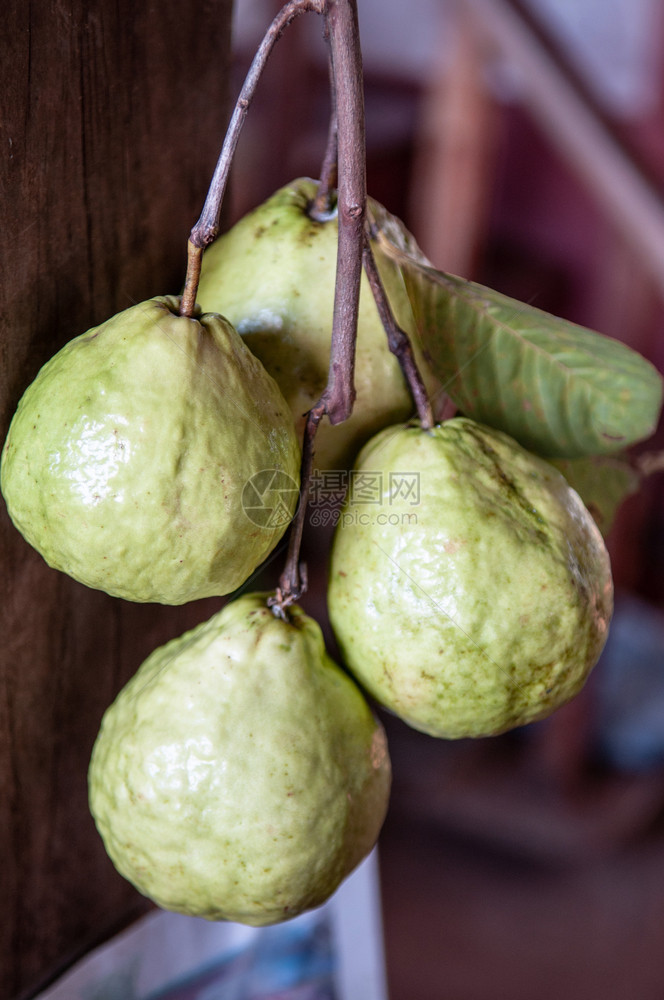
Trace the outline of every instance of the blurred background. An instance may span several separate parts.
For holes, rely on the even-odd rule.
[[[656,474],[623,506],[609,539],[617,591],[616,615],[608,647],[583,694],[549,720],[492,740],[448,743],[420,735],[386,716],[395,770],[394,796],[380,848],[388,980],[392,1000],[560,999],[659,1000],[664,994],[664,568],[664,481]],[[366,94],[369,193],[402,218],[434,264],[626,342],[664,371],[664,7],[652,0],[359,0]],[[231,222],[293,177],[319,174],[328,115],[326,56],[317,19],[302,18],[289,31],[272,58],[238,149],[229,209]],[[270,0],[238,0],[235,7],[234,68],[238,90],[258,39],[278,5]],[[323,617],[324,566],[307,605]],[[646,449],[663,447],[661,430]]]

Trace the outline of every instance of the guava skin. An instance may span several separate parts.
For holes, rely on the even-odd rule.
[[[179,604],[199,598],[229,593],[241,585],[278,542],[288,524],[259,528],[243,511],[242,487],[256,473],[266,469],[282,469],[298,486],[300,453],[289,410],[276,384],[225,318],[208,314],[193,319],[179,316],[176,297],[160,297],[138,304],[70,342],[43,367],[19,403],[2,453],[1,486],[10,516],[21,533],[51,565],[88,586],[131,601]]]
[[[197,300],[204,309],[220,312],[230,320],[279,385],[292,410],[301,441],[306,412],[318,401],[327,383],[334,298],[338,233],[336,211],[324,222],[314,220],[306,213],[319,184],[303,177],[282,188],[216,240],[204,253]],[[408,418],[413,412],[413,403],[398,362],[391,352],[364,273],[361,284],[355,371],[356,400],[350,418],[333,427],[325,417],[319,426],[316,439],[315,466],[320,469],[349,467],[362,444],[382,427]],[[419,367],[432,394],[439,388],[421,347],[409,299],[398,267],[374,244],[376,262],[397,322],[409,334]]]
[[[107,850],[117,869],[143,893],[165,908],[214,920],[226,919],[259,926],[283,921],[324,902],[375,844],[386,812],[391,774],[385,734],[356,685],[327,655],[319,626],[297,606],[290,609],[291,622],[278,620],[266,606],[266,594],[250,594],[233,601],[208,621],[153,652],[107,710],[91,757],[89,776],[90,807]]]
[[[460,416],[424,432],[418,425],[385,429],[361,450],[355,473],[383,480],[380,500],[372,508],[346,502],[332,545],[328,599],[329,616],[345,663],[367,691],[413,727],[440,738],[490,736],[546,716],[580,690],[606,642],[613,605],[613,588],[608,555],[599,531],[578,496],[554,468],[526,451],[506,435]],[[405,474],[419,475],[419,501],[393,488]]]

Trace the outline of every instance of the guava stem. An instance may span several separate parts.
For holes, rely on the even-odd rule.
[[[298,600],[307,589],[307,566],[300,561],[300,553],[308,500],[314,453],[314,441],[319,423],[325,412],[323,403],[319,402],[307,415],[303,440],[301,470],[301,487],[299,505],[292,523],[286,562],[275,595],[269,598],[267,603],[275,615],[287,621],[286,609]]]
[[[410,339],[403,329],[396,322],[380,276],[370,242],[369,233],[364,234],[363,263],[381,321],[385,330],[390,351],[394,354],[399,363],[410,390],[423,431],[430,430],[434,425],[433,411],[420,373],[417,367]]]
[[[354,371],[366,211],[366,153],[362,63],[356,0],[325,0],[324,11],[326,37],[329,43],[334,111],[330,134],[336,133],[338,172],[338,242],[333,320],[327,385],[318,403],[308,412],[303,442],[300,504],[292,525],[286,564],[275,595],[268,602],[277,616],[286,617],[286,610],[306,589],[306,568],[300,564],[300,553],[313,461],[315,435],[321,419],[326,414],[333,425],[350,417],[355,396]],[[328,154],[332,147],[332,140],[328,137]]]
[[[329,67],[331,103],[331,110],[325,154],[320,174],[320,180],[317,192],[308,213],[312,219],[323,222],[328,218],[334,206],[335,192],[338,181],[338,126],[334,72],[330,52]],[[329,34],[326,24],[325,36],[329,47]]]
[[[188,259],[186,277],[179,312],[181,316],[188,317],[193,317],[195,311],[196,299],[201,270],[203,249],[196,246],[190,240],[187,247],[188,253]]]
[[[256,52],[235,105],[200,218],[191,231],[190,242],[203,249],[214,241],[219,232],[221,208],[237,143],[258,83],[272,50],[290,23],[301,14],[307,12],[324,13],[325,0],[289,0],[274,18]]]
[[[327,386],[321,398],[331,423],[336,424],[350,417],[355,396],[354,381],[355,348],[357,333],[364,225],[366,214],[366,167],[364,107],[362,65],[356,0],[328,0],[325,13],[328,32],[336,102],[338,161],[338,247],[330,361]]]

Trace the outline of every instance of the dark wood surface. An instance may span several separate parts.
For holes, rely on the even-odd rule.
[[[26,3],[10,0],[3,6],[3,36],[0,63],[0,234],[0,433],[2,440],[21,394],[41,366],[67,340],[151,294],[178,293],[184,276],[187,234],[199,214],[226,123],[231,0],[203,4],[106,2]],[[87,811],[86,774],[89,755],[103,710],[151,648],[210,613],[205,603],[178,609],[131,605],[91,591],[47,567],[16,532],[0,502],[0,856],[2,860],[0,903],[0,999],[26,996],[52,974],[114,928],[132,918],[146,904],[112,869]]]

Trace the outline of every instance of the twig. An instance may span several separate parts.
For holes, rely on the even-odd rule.
[[[292,525],[288,556],[275,596],[269,603],[276,615],[285,617],[287,607],[300,597],[306,587],[300,562],[300,551],[313,459],[315,433],[324,414],[335,424],[347,419],[351,412],[354,399],[354,369],[366,206],[366,166],[364,109],[361,57],[356,0],[328,0],[325,6],[326,31],[329,38],[334,90],[336,96],[339,187],[338,192],[338,244],[334,308],[328,381],[321,398],[308,414],[304,437],[300,505]]]
[[[338,129],[335,80],[331,54],[330,52],[329,66],[331,105],[331,111],[325,155],[321,169],[318,190],[309,210],[310,217],[316,221],[325,222],[329,217],[334,206],[335,192],[338,181]],[[329,36],[326,29],[326,39],[329,46]]]
[[[188,260],[185,284],[183,292],[179,311],[181,316],[188,317],[193,317],[195,310],[197,293],[201,270],[203,249],[196,246],[189,239],[187,248],[188,252]]]
[[[190,234],[189,241],[192,246],[202,250],[215,240],[219,232],[221,209],[231,165],[240,134],[259,81],[272,50],[290,23],[301,14],[309,11],[322,14],[325,6],[325,0],[289,0],[274,18],[263,39],[253,59],[234,109],[210,185],[201,215]],[[197,293],[198,277],[190,269],[195,265],[190,253],[185,283],[186,295],[183,299],[184,308],[191,309]],[[182,311],[181,315],[192,315]]]
[[[300,598],[307,588],[307,572],[306,565],[300,561],[300,553],[309,493],[314,453],[314,441],[318,426],[325,412],[323,403],[319,402],[307,415],[303,440],[301,470],[301,488],[298,508],[293,520],[290,533],[288,551],[284,568],[274,597],[268,598],[268,605],[276,616],[286,620],[286,609]]]
[[[362,67],[356,0],[328,0],[326,15],[337,107],[338,183],[338,243],[334,309],[328,382],[322,397],[329,420],[334,425],[348,418],[354,402],[354,369],[362,259],[364,224],[366,213],[366,171],[365,130]]]
[[[428,431],[435,424],[431,405],[420,373],[418,369],[408,335],[400,328],[395,319],[376,265],[374,256],[370,243],[369,235],[366,231],[364,237],[363,261],[364,267],[374,298],[378,312],[386,333],[389,348],[398,360],[410,390],[422,428]]]

